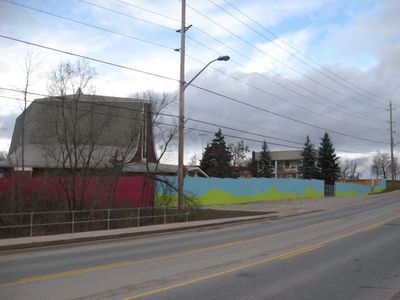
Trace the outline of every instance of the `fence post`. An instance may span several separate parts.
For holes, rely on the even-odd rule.
[[[166,205],[164,208],[164,224],[166,224]]]
[[[186,207],[185,209],[185,221],[187,224],[188,220],[188,212]]]
[[[110,228],[110,209],[107,209],[107,230],[111,229]]]
[[[31,212],[30,217],[30,235],[32,238],[33,234],[33,220],[34,212]]]
[[[138,207],[137,216],[137,227],[140,227],[140,207]]]
[[[72,223],[71,221],[72,225],[72,233],[74,233],[74,223],[75,215],[75,211],[72,211]]]

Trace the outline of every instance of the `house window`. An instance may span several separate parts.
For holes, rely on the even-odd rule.
[[[290,161],[285,161],[285,168],[288,169],[290,168]]]

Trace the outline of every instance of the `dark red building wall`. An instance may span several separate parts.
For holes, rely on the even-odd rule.
[[[75,187],[76,195],[83,198],[83,206],[86,208],[117,208],[140,207],[150,207],[154,206],[154,193],[155,185],[154,180],[141,176],[125,176],[117,178],[93,176],[88,178],[76,178]],[[34,203],[46,203],[47,207],[63,207],[68,208],[68,205],[65,188],[69,189],[70,196],[74,179],[54,176],[37,176],[33,177],[25,176],[0,177],[0,211],[8,211],[10,205],[17,205],[20,207],[30,207],[36,210],[41,208]],[[66,180],[62,185],[61,180]],[[24,204],[33,204],[31,205],[22,205]]]

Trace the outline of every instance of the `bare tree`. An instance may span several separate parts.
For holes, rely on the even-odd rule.
[[[373,162],[371,168],[371,174],[377,178],[382,177],[386,179],[387,177],[391,175],[390,164],[390,158],[389,154],[385,153],[380,153],[382,152],[377,151],[373,158]]]
[[[342,161],[340,166],[341,172],[340,176],[342,180],[347,181],[353,181],[358,179],[359,178],[359,174],[357,172],[358,163],[354,160],[352,160],[346,159],[344,162]]]
[[[166,194],[177,192],[176,182],[170,180],[164,176],[159,176],[162,172],[161,163],[166,153],[170,151],[174,144],[177,140],[178,128],[177,120],[168,113],[171,107],[177,100],[177,93],[159,93],[152,91],[147,91],[141,94],[137,94],[136,97],[150,102],[152,109],[151,113],[152,117],[154,136],[157,152],[157,156],[156,160],[152,165],[150,161],[146,161],[147,172],[145,178],[147,181],[151,180],[160,183],[163,190],[170,191]],[[169,205],[171,201],[170,197],[164,198],[163,193],[157,197],[156,194],[156,205]],[[197,199],[192,195],[185,193],[185,202],[187,206],[197,206]]]
[[[115,102],[110,98],[94,95],[94,89],[92,82],[96,74],[94,69],[84,60],[80,60],[74,63],[61,63],[51,74],[48,89],[51,96],[50,101],[42,103],[45,114],[46,122],[42,122],[41,134],[43,150],[48,171],[58,176],[60,185],[64,192],[70,210],[82,209],[86,206],[94,207],[99,204],[95,203],[96,197],[91,197],[91,201],[85,201],[90,186],[93,195],[101,196],[103,189],[112,190],[108,205],[113,205],[115,189],[120,175],[124,166],[133,160],[136,149],[141,128],[138,124],[146,113],[145,106],[141,104],[137,105],[137,109],[132,109],[133,103],[123,102]],[[99,187],[93,190],[94,178],[108,180],[107,188],[104,183],[97,182]]]
[[[241,140],[235,144],[232,143],[228,146],[230,151],[232,155],[232,166],[240,166],[246,163],[246,154],[250,152],[250,151],[247,145],[245,145],[243,140]]]
[[[195,166],[198,165],[199,161],[199,158],[197,154],[194,154],[189,160],[188,164],[191,166]]]
[[[25,56],[24,65],[25,78],[24,85],[24,93],[23,91],[24,99],[24,105],[22,115],[21,138],[21,163],[22,171],[25,171],[25,132],[26,120],[25,118],[27,106],[27,97],[29,88],[31,81],[31,77],[33,73],[40,65],[40,63],[35,63],[34,60],[35,53],[32,49],[28,49]]]

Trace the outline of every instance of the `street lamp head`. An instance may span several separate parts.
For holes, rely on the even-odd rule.
[[[219,61],[227,61],[231,58],[229,56],[225,55],[226,56],[221,56],[216,59]]]

